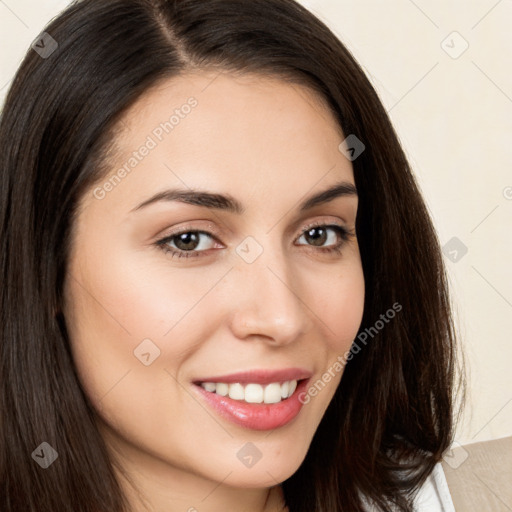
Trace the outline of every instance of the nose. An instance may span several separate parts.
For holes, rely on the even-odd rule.
[[[285,345],[291,343],[311,328],[312,322],[307,297],[301,296],[300,280],[282,254],[275,251],[270,255],[270,250],[266,249],[257,260],[250,264],[242,260],[237,261],[231,273],[231,279],[234,279],[231,300],[232,313],[231,318],[231,328],[234,335],[241,339],[260,338],[273,345]]]

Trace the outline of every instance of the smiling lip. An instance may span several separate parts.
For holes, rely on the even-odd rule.
[[[299,380],[311,378],[312,372],[299,368],[286,368],[288,369],[272,370],[253,370],[235,373],[222,376],[213,376],[194,381],[194,383],[199,384],[205,382],[220,382],[229,384],[232,383],[238,383],[245,384],[249,383],[268,384],[275,382],[282,382],[292,380]]]
[[[224,418],[242,427],[255,430],[271,430],[285,425],[292,421],[301,411],[303,404],[299,399],[300,394],[305,390],[313,372],[297,368],[289,368],[280,370],[255,370],[236,373],[228,375],[211,377],[199,380],[195,380],[193,388],[208,405]],[[296,391],[289,397],[277,403],[268,404],[264,403],[249,403],[240,400],[236,400],[207,391],[201,387],[200,383],[209,382],[232,384],[236,383],[245,384],[254,383],[263,385],[283,381],[298,380]]]

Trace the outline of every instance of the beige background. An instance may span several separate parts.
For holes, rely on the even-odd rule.
[[[512,313],[512,242],[511,238],[512,202],[512,42],[511,32],[512,0],[442,0],[301,0],[303,4],[320,17],[344,42],[363,66],[388,110],[414,168],[436,224],[443,245],[455,236],[468,250],[466,254],[449,245],[446,259],[458,315],[458,324],[470,372],[470,396],[464,419],[458,430],[457,441],[462,444],[500,438],[512,434],[512,341],[510,333]],[[49,20],[69,3],[63,0],[0,0],[0,100],[2,104],[14,73],[28,47]]]

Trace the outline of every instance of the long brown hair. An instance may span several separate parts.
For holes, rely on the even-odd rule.
[[[363,499],[383,510],[411,510],[413,495],[441,458],[454,436],[454,408],[459,387],[455,341],[447,283],[439,244],[428,212],[388,116],[366,76],[344,45],[321,21],[293,0],[85,0],[73,3],[45,28],[48,54],[30,49],[18,70],[7,97],[0,122],[0,270],[1,274],[0,403],[0,510],[7,512],[127,512],[128,504],[116,480],[106,447],[94,423],[94,411],[79,384],[70,351],[65,319],[59,311],[77,201],[103,173],[107,151],[115,133],[116,121],[151,86],[195,68],[270,75],[307,85],[326,101],[345,135],[354,134],[366,148],[352,163],[359,200],[356,226],[366,285],[364,314],[360,330],[373,335],[348,361],[339,387],[322,420],[300,469],[282,484],[289,512],[364,511]],[[58,452],[58,462],[43,470],[30,455],[44,441]],[[369,330],[394,303],[402,308],[383,329]]]

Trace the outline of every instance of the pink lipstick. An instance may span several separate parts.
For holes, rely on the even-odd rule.
[[[281,427],[291,422],[300,412],[303,404],[298,397],[306,388],[312,372],[298,368],[288,368],[279,370],[253,370],[225,375],[211,376],[194,380],[194,390],[213,410],[224,418],[242,427],[255,430],[269,430]]]

